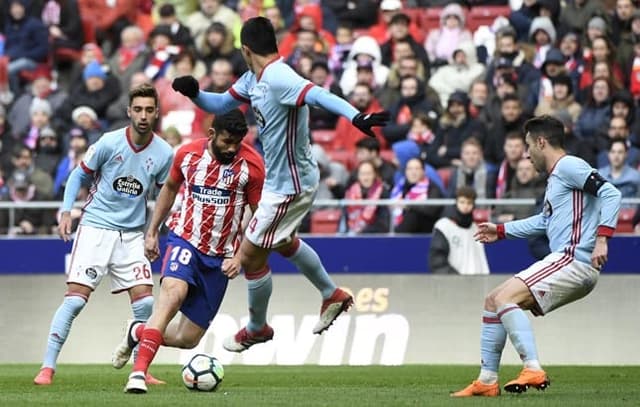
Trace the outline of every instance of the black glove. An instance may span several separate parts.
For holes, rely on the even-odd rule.
[[[188,75],[175,78],[172,83],[172,88],[176,91],[181,93],[186,96],[190,98],[194,98],[198,96],[199,90],[199,85],[197,80],[192,76]]]
[[[385,126],[389,122],[390,118],[390,113],[386,111],[382,112],[372,113],[369,114],[365,113],[360,113],[355,116],[352,120],[352,124],[365,134],[371,137],[376,137],[370,127],[377,126]]]

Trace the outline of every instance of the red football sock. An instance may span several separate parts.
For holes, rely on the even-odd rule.
[[[135,338],[140,342],[142,338],[142,334],[145,329],[146,325],[145,323],[141,323],[137,325],[134,331]]]
[[[146,328],[142,333],[139,344],[137,358],[134,364],[133,371],[141,371],[146,374],[150,364],[154,358],[159,348],[163,343],[162,333],[158,329]]]

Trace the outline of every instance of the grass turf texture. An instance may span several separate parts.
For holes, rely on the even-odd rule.
[[[597,406],[611,406],[640,405],[640,389],[636,381],[640,374],[640,366],[624,367],[595,367],[551,366],[546,368],[551,380],[551,387],[545,393],[534,389],[519,395],[504,393],[499,398],[486,398],[450,399],[449,392],[466,386],[477,374],[478,368],[474,366],[441,366],[413,365],[394,367],[373,366],[369,367],[269,366],[225,366],[225,379],[215,393],[204,393],[189,391],[182,384],[179,365],[153,365],[151,371],[156,377],[168,381],[166,386],[150,386],[149,393],[143,395],[123,394],[123,388],[130,369],[116,370],[107,365],[60,365],[52,386],[35,386],[32,381],[39,367],[35,365],[0,365],[0,406],[44,405],[85,406],[97,405],[212,406],[435,406]],[[515,366],[505,366],[500,373],[502,384],[516,376],[520,368]]]

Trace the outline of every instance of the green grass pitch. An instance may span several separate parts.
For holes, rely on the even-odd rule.
[[[179,366],[169,365],[152,365],[151,372],[157,377],[167,381],[167,385],[150,387],[149,393],[142,395],[123,394],[123,389],[129,369],[116,370],[106,365],[60,365],[53,386],[41,387],[31,384],[38,369],[38,365],[0,365],[0,406],[50,405],[69,406],[109,405],[114,406],[279,406],[495,406],[640,406],[640,366],[610,367],[597,367],[549,366],[545,368],[551,379],[551,387],[544,392],[533,389],[520,395],[504,394],[498,398],[451,399],[448,392],[465,387],[477,374],[478,368],[474,366],[445,366],[411,365],[394,367],[376,366],[365,367],[275,366],[226,366],[224,381],[215,393],[200,393],[187,390],[182,384]],[[519,370],[518,366],[505,366],[501,372],[501,383],[515,377]]]

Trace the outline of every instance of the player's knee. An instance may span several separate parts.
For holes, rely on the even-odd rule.
[[[152,313],[154,301],[153,296],[149,294],[138,298],[132,301],[131,305],[135,319],[147,320]]]
[[[177,337],[178,347],[179,347],[183,349],[192,349],[196,347],[199,343],[201,338],[187,333],[184,333],[180,332]]]
[[[497,309],[496,302],[496,298],[497,292],[493,291],[492,291],[485,297],[484,304],[484,309],[487,311],[491,312],[495,312]]]

